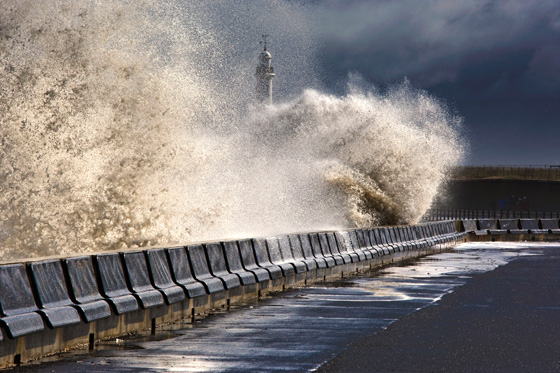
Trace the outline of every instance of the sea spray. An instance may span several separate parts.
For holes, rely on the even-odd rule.
[[[320,179],[327,183],[321,187],[323,191],[305,210],[311,214],[318,211],[324,218],[323,225],[366,226],[379,224],[416,223],[427,210],[451,168],[460,162],[466,149],[461,133],[461,118],[454,115],[440,102],[423,91],[412,88],[409,82],[405,81],[383,93],[373,88],[364,90],[351,85],[346,96],[338,97],[311,90],[305,91],[301,97],[289,103],[272,106],[253,114],[249,127],[253,129],[258,144],[265,148],[271,158],[284,160],[284,169],[306,166],[306,172],[300,173],[311,180]],[[333,197],[342,191],[345,195],[345,207],[339,205],[341,196]],[[344,211],[344,221],[338,220],[340,211]],[[296,195],[305,191],[299,188],[291,192]]]
[[[459,161],[463,150],[457,130],[458,120],[448,114],[444,107],[428,95],[404,85],[383,94],[353,88],[346,96],[336,97],[303,87],[316,85],[318,70],[314,68],[314,36],[305,25],[311,8],[278,0],[257,6],[251,1],[230,2],[68,1],[35,2],[22,0],[0,2],[0,260],[234,237],[401,222],[414,222],[425,211],[449,167]],[[255,42],[265,18],[272,32],[290,43],[272,42],[278,76],[278,104],[266,107],[253,106],[253,72],[258,46]]]

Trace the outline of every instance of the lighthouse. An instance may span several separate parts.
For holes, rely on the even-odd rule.
[[[272,104],[272,79],[275,75],[273,69],[271,65],[271,54],[267,50],[267,45],[266,38],[270,35],[263,35],[264,43],[264,47],[263,51],[259,54],[258,62],[255,75],[257,80],[256,88],[256,92],[257,100],[264,103]]]

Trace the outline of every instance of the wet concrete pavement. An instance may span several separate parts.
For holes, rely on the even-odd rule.
[[[104,342],[92,353],[73,352],[38,364],[19,367],[15,371],[63,372],[86,371],[90,372],[201,371],[306,371],[320,369],[326,371],[435,371],[446,369],[453,371],[496,371],[504,367],[520,371],[547,371],[560,361],[560,277],[560,244],[553,248],[543,245],[478,243],[463,245],[453,251],[432,255],[415,261],[337,282],[289,291],[260,301],[242,305],[225,313],[218,313],[192,324],[179,324],[160,328],[155,336],[141,335],[121,341]]]
[[[351,343],[348,349],[321,368],[321,372],[360,371],[393,372],[560,372],[560,249],[556,248],[540,248],[541,255],[520,257],[505,266],[476,276],[432,306],[407,316],[375,335],[371,333]]]

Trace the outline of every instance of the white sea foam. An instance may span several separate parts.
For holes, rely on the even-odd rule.
[[[126,1],[116,2],[23,1],[0,2],[0,259],[103,250],[212,239],[376,224],[415,222],[425,212],[451,166],[459,162],[464,149],[458,134],[459,122],[438,101],[404,83],[382,94],[371,87],[357,89],[352,83],[346,96],[336,97],[320,92],[314,60],[316,35],[305,25],[313,7],[275,0],[258,6],[253,1],[179,2]],[[284,43],[273,44],[278,104],[266,107],[252,106],[254,84],[253,71],[259,46],[254,44],[265,22],[271,34],[282,35]]]

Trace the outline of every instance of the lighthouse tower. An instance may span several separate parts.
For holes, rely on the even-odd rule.
[[[272,79],[275,75],[273,69],[271,65],[271,54],[267,51],[267,47],[266,38],[270,35],[263,35],[264,43],[264,48],[259,57],[255,75],[257,80],[256,89],[256,93],[258,101],[271,104],[272,102]]]

